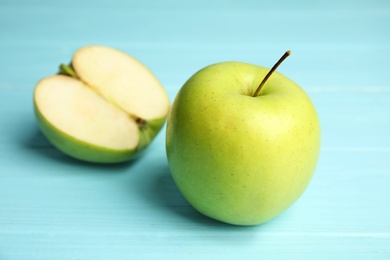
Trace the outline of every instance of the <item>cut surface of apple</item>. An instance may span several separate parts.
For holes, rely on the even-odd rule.
[[[34,96],[34,104],[38,122],[42,131],[52,144],[60,150],[69,155],[86,161],[107,163],[127,161],[147,147],[163,126],[170,104],[166,92],[154,75],[141,63],[127,54],[109,47],[99,46],[87,46],[76,51],[70,66],[61,65],[60,75],[55,75],[42,79],[36,86]]]

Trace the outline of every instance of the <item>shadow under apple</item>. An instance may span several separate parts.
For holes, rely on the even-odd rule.
[[[130,161],[121,163],[109,164],[92,163],[80,160],[67,155],[60,151],[51,144],[36,126],[35,129],[28,134],[24,139],[22,144],[25,149],[31,154],[38,157],[42,162],[49,161],[52,163],[55,162],[64,165],[69,165],[77,167],[88,168],[97,170],[93,172],[108,172],[111,174],[114,172],[123,172],[125,171],[139,160],[140,157],[142,157],[142,153],[137,156]]]
[[[178,189],[171,175],[167,162],[163,163],[152,164],[148,166],[150,175],[144,178],[140,183],[134,184],[136,191],[144,200],[147,203],[166,214],[174,217],[175,224],[179,225],[191,225],[196,224],[197,227],[211,228],[215,231],[216,229],[227,230],[234,230],[234,233],[239,232],[245,232],[247,235],[255,231],[272,229],[278,226],[282,227],[289,224],[283,221],[283,219],[289,218],[289,214],[285,212],[269,222],[256,226],[238,226],[225,223],[215,220],[204,215],[199,212],[188,203]],[[290,213],[294,210],[290,209]]]
[[[165,214],[174,216],[177,222],[176,224],[187,225],[191,225],[196,224],[200,226],[224,229],[239,229],[240,227],[221,222],[208,217],[200,213],[188,203],[178,189],[172,177],[167,162],[162,165],[160,164],[152,166],[148,170],[151,174],[146,178],[143,179],[142,185],[134,185],[137,190],[137,192],[145,201],[147,203],[161,211]]]

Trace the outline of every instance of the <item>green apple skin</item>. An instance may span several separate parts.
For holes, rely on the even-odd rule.
[[[99,163],[119,163],[128,161],[134,158],[140,154],[145,150],[159,132],[164,124],[166,119],[165,117],[158,119],[148,121],[146,126],[139,129],[140,140],[139,144],[136,148],[132,149],[116,150],[91,144],[75,138],[65,133],[48,122],[39,110],[34,101],[34,109],[38,125],[44,135],[54,147],[71,157],[88,162]]]
[[[301,196],[311,180],[318,160],[320,148],[320,124],[314,105],[304,91],[295,83],[280,73],[274,72],[265,84],[257,97],[252,96],[269,69],[249,64],[236,62],[226,62],[209,66],[199,71],[186,82],[177,95],[173,103],[167,124],[166,141],[167,158],[172,176],[179,190],[190,204],[201,213],[217,220],[236,225],[257,225],[273,219],[290,206]]]

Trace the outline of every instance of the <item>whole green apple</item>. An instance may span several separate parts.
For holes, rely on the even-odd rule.
[[[167,122],[166,143],[167,154],[170,170],[177,187],[189,203],[200,212],[210,217],[227,223],[239,225],[256,225],[272,219],[285,210],[297,200],[309,184],[317,163],[320,147],[320,124],[315,108],[307,95],[296,83],[279,73],[273,72],[283,59],[290,53],[286,52],[282,59],[270,70],[266,68],[239,62],[228,62],[215,64],[200,70],[189,79],[180,90],[175,99]]]
[[[135,157],[149,145],[160,130],[165,122],[170,106],[170,102],[164,88],[148,68],[126,53],[106,46],[85,46],[76,51],[69,66],[61,65],[59,74],[46,77],[38,82],[34,91],[34,107],[38,124],[43,133],[54,146],[69,156],[85,161],[103,163],[114,163],[127,161]]]

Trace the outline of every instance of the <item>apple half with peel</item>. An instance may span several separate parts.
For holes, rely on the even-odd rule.
[[[172,176],[181,193],[194,208],[205,215],[220,221],[237,225],[255,225],[267,222],[280,214],[293,204],[304,192],[314,173],[320,150],[320,123],[314,106],[305,91],[290,79],[275,71],[278,65],[290,54],[289,50],[271,69],[241,62],[222,62],[205,67],[193,75],[182,87],[174,100],[167,124],[166,147],[169,165]]]
[[[59,74],[44,78],[37,83],[34,93],[34,107],[39,127],[48,140],[57,148],[68,155],[81,160],[100,163],[114,163],[128,161],[145,149],[159,132],[164,124],[170,107],[170,102],[165,90],[161,84],[151,71],[137,60],[124,52],[106,46],[87,46],[76,50],[70,65],[61,65]]]

